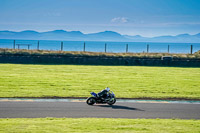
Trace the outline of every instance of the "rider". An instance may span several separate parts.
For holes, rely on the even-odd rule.
[[[98,93],[98,97],[102,98],[106,100],[108,98],[108,94],[110,90],[109,86],[108,88],[107,86],[105,89]]]

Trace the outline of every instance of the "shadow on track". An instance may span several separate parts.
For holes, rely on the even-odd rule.
[[[141,111],[145,111],[137,108],[134,108],[126,106],[116,105],[95,105],[98,107],[102,107],[116,109],[121,109],[130,110]]]

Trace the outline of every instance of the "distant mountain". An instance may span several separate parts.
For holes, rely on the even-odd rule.
[[[130,36],[128,35],[124,35],[124,37],[128,38],[126,39],[135,40],[137,42],[144,42],[149,40],[150,38],[139,36],[141,35]]]
[[[200,33],[199,33],[193,36],[200,38]]]
[[[177,43],[175,42],[190,43],[199,43],[200,41],[200,33],[199,33],[195,35],[186,34],[182,34],[174,36],[161,36],[149,38],[147,37],[143,37],[139,35],[134,36],[126,35],[122,35],[116,32],[112,31],[107,31],[95,33],[85,34],[79,31],[72,31],[58,30],[43,32],[39,32],[30,30],[26,30],[26,31],[17,32],[11,31],[0,31],[0,39],[13,39],[40,40],[59,40],[78,41],[115,41],[134,42],[172,42]]]
[[[141,35],[131,36],[125,35],[125,37],[132,40],[132,41],[134,40],[136,42],[164,42],[179,43],[199,43],[200,41],[200,33],[199,33],[195,35],[183,34],[182,34],[175,36],[169,36],[171,35],[165,36],[161,36],[149,38],[140,36]]]
[[[190,43],[199,43],[200,41],[200,37],[198,37],[198,34],[194,35],[184,34],[179,34],[181,35],[171,36],[163,36],[155,37],[151,38],[151,41],[156,42],[172,42],[177,43],[175,42]]]
[[[103,32],[94,33],[90,34],[87,34],[87,38],[90,40],[95,41],[93,40],[97,41],[101,40],[106,41],[125,41],[128,39],[126,38],[120,34],[116,32],[110,31],[105,31]]]
[[[35,31],[27,30],[25,31],[18,32],[10,31],[0,31],[0,39],[27,39],[25,38],[29,39],[33,39],[38,38],[40,37],[40,33]]]
[[[62,30],[53,30],[55,31],[42,32],[40,33],[41,35],[40,39],[47,40],[82,40],[85,36],[84,34],[79,31],[70,31],[70,32]]]

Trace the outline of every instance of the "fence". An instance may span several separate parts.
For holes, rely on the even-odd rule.
[[[191,44],[185,43],[187,44],[179,43],[170,43],[172,44],[164,43],[155,43],[135,42],[131,42],[127,43],[123,42],[91,42],[71,41],[47,41],[43,40],[39,41],[33,40],[9,40],[4,39],[0,40],[0,48],[5,48],[22,49],[26,49],[47,50],[68,51],[78,51],[101,52],[126,53],[141,53],[139,52],[148,53],[189,53],[191,54],[199,50],[200,50],[200,44],[196,44],[196,43]]]

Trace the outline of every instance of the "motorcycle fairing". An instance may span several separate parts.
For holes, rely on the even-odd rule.
[[[97,97],[97,94],[93,92],[91,92],[91,96],[92,95],[95,97]]]

